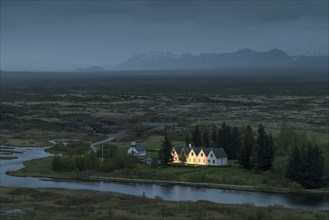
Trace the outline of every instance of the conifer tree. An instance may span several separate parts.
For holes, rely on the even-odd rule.
[[[302,166],[301,162],[302,158],[301,157],[301,153],[297,146],[294,146],[291,151],[288,158],[288,163],[287,167],[286,176],[290,179],[294,181],[299,182],[301,179]]]
[[[239,132],[237,128],[238,127],[234,127],[232,130],[230,141],[231,154],[231,158],[233,159],[237,159],[239,157],[237,156],[241,146],[241,142]]]
[[[252,129],[250,125],[248,125],[244,134],[242,142],[242,146],[240,148],[238,156],[239,164],[248,169],[252,169],[250,168],[252,167],[250,159],[255,145],[255,140]]]
[[[269,136],[266,134],[265,129],[262,124],[260,124],[258,129],[257,142],[253,158],[253,167],[260,170],[268,170],[272,167],[273,153],[273,145],[272,136],[270,141]]]
[[[223,122],[220,129],[219,128],[218,135],[218,143],[219,147],[220,147],[224,148],[225,152],[226,152],[229,159],[232,159],[231,138],[231,127],[224,122]]]
[[[303,172],[302,179],[300,183],[306,188],[316,188],[321,187],[323,182],[324,166],[324,159],[321,151],[319,147],[316,145],[313,147],[311,143],[309,143],[306,149],[304,156],[304,160],[305,160],[303,164],[304,166]]]
[[[213,145],[216,146],[217,146],[217,131],[216,126],[214,126],[212,127],[211,140]]]
[[[185,140],[185,145],[188,146],[189,146],[190,142],[190,137],[188,133],[186,133]]]
[[[205,147],[209,147],[210,141],[209,142],[208,130],[206,129],[203,133],[203,145],[201,146]]]
[[[202,143],[201,134],[198,126],[196,126],[192,136],[192,141],[195,147],[201,147],[202,145]]]
[[[172,163],[172,147],[173,147],[172,143],[169,138],[167,134],[166,134],[163,141],[162,142],[160,153],[160,157],[161,163],[164,165],[168,165],[171,161]]]

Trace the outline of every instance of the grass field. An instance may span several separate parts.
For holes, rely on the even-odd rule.
[[[195,73],[191,75],[184,73],[169,72],[164,75],[160,75],[149,73],[126,73],[122,75],[90,75],[86,74],[78,78],[74,75],[59,73],[57,77],[52,74],[44,73],[37,84],[23,73],[4,73],[1,82],[1,98],[0,145],[43,146],[48,145],[48,140],[53,138],[63,141],[82,140],[92,142],[100,139],[98,133],[106,134],[129,128],[131,136],[139,139],[169,133],[178,137],[182,136],[197,124],[204,126],[218,125],[225,121],[233,126],[243,127],[249,124],[255,127],[260,123],[264,124],[268,130],[276,131],[285,124],[307,133],[312,132],[325,136],[327,132],[328,119],[327,112],[329,101],[327,92],[328,88],[326,74],[315,77],[313,73],[306,73],[296,81],[295,76],[283,76],[282,72],[270,72],[265,76],[262,72],[256,71],[254,75],[238,73],[235,77],[214,72],[202,72],[202,76]],[[163,122],[178,123],[178,126],[142,127],[142,122]],[[315,134],[315,139],[325,139]],[[42,73],[29,73],[37,76]]]
[[[6,220],[35,219],[33,220],[46,219],[50,220],[71,219],[86,219],[90,220],[121,219],[125,220],[136,219],[147,220],[158,219],[179,220],[183,219],[202,220],[247,220],[251,219],[264,220],[324,220],[328,218],[328,213],[317,211],[290,209],[286,209],[280,206],[256,207],[250,204],[242,205],[231,205],[217,204],[205,201],[191,202],[175,202],[163,201],[161,198],[149,199],[144,196],[132,196],[115,193],[80,190],[81,191],[54,189],[42,189],[8,188],[0,187],[0,215],[1,219]]]

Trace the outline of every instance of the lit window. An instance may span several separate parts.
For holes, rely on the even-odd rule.
[[[200,164],[200,160],[199,158],[199,162]]]
[[[205,159],[203,159],[203,163],[205,163]]]
[[[195,159],[193,159],[193,162],[195,162]]]

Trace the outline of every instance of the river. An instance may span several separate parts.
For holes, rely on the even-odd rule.
[[[23,162],[27,160],[49,156],[50,154],[44,151],[46,148],[36,147],[13,147],[13,150],[22,152],[11,155],[19,158],[11,160],[0,160],[1,173],[0,182],[0,187],[16,187],[39,188],[61,188],[78,190],[79,189],[85,189],[101,191],[108,191],[128,194],[133,195],[141,195],[145,193],[146,197],[152,198],[159,196],[165,200],[176,201],[192,201],[205,200],[218,203],[231,204],[236,204],[251,203],[258,206],[280,205],[289,208],[296,208],[322,210],[328,210],[329,204],[329,200],[328,195],[301,193],[268,193],[233,190],[216,189],[200,187],[195,187],[175,185],[141,184],[134,184],[107,182],[92,182],[70,181],[54,181],[50,179],[46,180],[32,177],[16,177],[7,175],[6,172],[18,170],[24,166]]]

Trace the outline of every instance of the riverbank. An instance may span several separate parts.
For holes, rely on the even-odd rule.
[[[294,209],[288,209],[278,205],[263,207],[256,207],[252,204],[234,205],[218,204],[206,201],[188,202],[182,202],[165,201],[160,196],[153,199],[147,198],[142,194],[139,196],[134,196],[110,192],[100,192],[88,190],[41,189],[12,188],[8,187],[0,187],[0,217],[7,219],[50,219],[65,219],[69,218],[73,220],[89,219],[91,220],[95,219],[99,220],[106,219],[147,219],[145,220],[162,219],[174,220],[183,219],[231,219],[288,220],[297,219],[306,220],[325,220],[328,216],[329,212]],[[51,213],[57,213],[52,215]]]
[[[327,187],[323,190],[309,190],[301,188],[296,189],[265,186],[240,185],[232,184],[215,183],[203,182],[196,182],[182,181],[172,180],[150,179],[134,178],[120,177],[102,176],[102,173],[97,173],[97,175],[93,175],[96,173],[90,172],[56,172],[51,169],[51,157],[47,157],[45,158],[26,161],[23,163],[25,167],[19,170],[15,171],[8,172],[9,175],[20,177],[35,177],[42,178],[46,180],[50,178],[52,180],[86,181],[105,182],[133,183],[146,184],[173,185],[177,185],[197,187],[202,187],[220,189],[234,190],[247,191],[262,192],[273,193],[300,193],[323,194],[329,194],[329,190]]]

